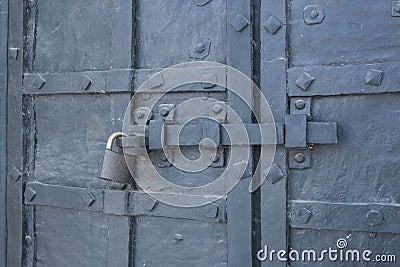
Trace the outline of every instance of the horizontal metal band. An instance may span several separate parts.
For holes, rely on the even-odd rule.
[[[215,86],[216,83],[226,86],[226,73],[227,71],[225,67],[209,68],[211,67],[206,67],[202,68],[192,68],[199,71],[193,71],[192,81],[201,80],[206,80],[210,83],[194,83],[188,84],[184,86],[175,88],[171,91],[203,91],[207,92],[212,91],[225,91],[227,88],[220,86]],[[179,80],[179,75],[183,75],[179,72],[179,68],[175,68],[176,71],[168,71],[168,78],[161,75],[154,75],[158,72],[163,70],[161,69],[139,69],[135,70],[135,79],[134,84],[135,92],[146,80],[150,79],[148,86],[141,89],[141,92],[155,93],[156,92],[164,92],[168,89],[173,88],[176,84],[176,80]]]
[[[295,200],[289,203],[289,208],[290,226],[294,228],[322,229],[331,230],[356,231],[377,232],[400,233],[400,205],[394,205],[374,203],[338,203],[320,202]]]
[[[34,74],[28,73],[24,74],[23,85],[23,94],[38,94],[83,93],[96,93],[119,92],[131,92],[132,78],[133,71],[129,69],[114,69],[116,70],[100,71],[88,71],[80,72],[58,73],[46,73]]]
[[[181,130],[182,125],[164,125],[164,141],[165,145],[174,146],[191,146],[198,145],[203,138],[213,138],[213,136],[204,136],[203,124],[196,124],[194,125],[187,125]],[[304,147],[308,144],[337,144],[337,122],[305,122],[307,128],[303,131]],[[243,124],[248,135],[249,145],[261,145],[260,126],[265,133],[270,133],[270,135],[265,137],[264,145],[273,144],[284,144],[284,124],[280,123],[273,124],[271,123],[264,123],[262,124]],[[146,134],[150,137],[145,140],[148,140],[149,149],[162,149],[162,143],[161,128],[164,122],[160,121],[150,121],[150,125],[147,127]],[[226,146],[237,145],[244,145],[246,140],[241,143],[235,144],[231,143],[228,133],[221,129],[220,134],[220,145]],[[232,132],[236,132],[241,129],[242,126],[237,124],[221,124],[221,128],[225,128]],[[297,132],[293,132],[293,138],[300,138]],[[270,137],[273,133],[275,127],[276,140]],[[175,141],[179,135],[179,144]]]
[[[226,208],[225,204],[226,200],[223,198],[204,206],[187,208],[175,207],[164,204],[152,198],[147,193],[136,191],[110,190],[100,189],[81,188],[46,184],[33,182],[27,183],[24,195],[25,199],[25,204],[29,205],[48,206],[60,208],[83,210],[123,216],[150,216],[187,219],[211,222],[226,222]]]
[[[198,124],[194,125],[186,125],[180,132],[182,125],[164,125],[164,139],[165,145],[176,146],[178,145],[185,146],[198,145],[203,138],[210,138],[210,136],[203,136],[203,124]],[[283,144],[283,124],[263,123],[265,124],[245,124],[241,125],[237,124],[221,124],[221,128],[225,127],[231,132],[235,132],[239,130],[244,126],[248,135],[249,145],[261,145],[260,126],[266,132],[272,135],[275,127],[276,140],[270,137],[265,137],[265,144]],[[162,149],[161,134],[161,125],[153,126],[151,122],[148,128],[149,142],[149,149]],[[220,145],[226,146],[235,145],[244,145],[246,140],[239,144],[232,144],[227,132],[221,129],[220,134]],[[179,144],[175,141],[177,136],[179,136]]]
[[[400,67],[399,63],[378,63],[376,64],[361,65],[328,66],[293,67],[288,69],[288,86],[289,96],[323,96],[338,95],[361,94],[368,94],[394,92],[399,92],[400,76]],[[305,73],[305,76],[301,76]]]
[[[337,134],[337,126],[338,126],[337,122],[307,122],[307,135],[306,139],[308,144],[334,144],[338,143]]]

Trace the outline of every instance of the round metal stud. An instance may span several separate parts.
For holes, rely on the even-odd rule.
[[[169,110],[167,107],[163,107],[162,109],[161,107],[160,114],[165,117],[166,116],[168,115],[170,111]]]
[[[294,158],[295,158],[296,162],[301,163],[303,163],[305,160],[305,155],[301,153],[297,153]]]
[[[394,8],[394,11],[398,13],[400,13],[400,3],[397,3]]]
[[[200,43],[198,43],[195,48],[195,50],[197,53],[201,53],[204,52],[205,48],[204,44]]]
[[[212,109],[215,114],[217,114],[221,113],[222,110],[222,106],[219,104],[215,104]]]
[[[310,12],[310,17],[313,19],[317,18],[319,15],[319,14],[318,10],[315,9]]]
[[[143,119],[145,117],[146,113],[144,111],[140,110],[138,112],[137,110],[136,117],[136,118],[141,119]]]
[[[300,99],[296,101],[295,102],[295,107],[300,110],[305,108],[306,104],[304,100]]]

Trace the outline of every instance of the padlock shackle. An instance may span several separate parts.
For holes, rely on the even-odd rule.
[[[120,137],[127,137],[127,134],[126,134],[122,132],[116,132],[109,136],[107,143],[106,148],[106,149],[111,150],[112,150],[112,147],[115,140]]]

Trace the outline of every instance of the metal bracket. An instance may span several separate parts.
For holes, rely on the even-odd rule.
[[[150,120],[147,126],[145,122],[141,121],[146,136],[145,140],[150,150],[161,150],[165,147],[184,146],[196,146],[205,138],[211,139],[218,148],[218,152],[219,156],[216,155],[212,167],[216,167],[223,166],[223,146],[244,145],[248,140],[236,144],[232,143],[227,132],[221,130],[221,126],[230,131],[235,133],[235,127],[245,127],[249,139],[248,141],[249,145],[285,144],[285,148],[294,149],[289,151],[289,167],[296,169],[303,169],[311,167],[311,152],[308,148],[309,145],[320,144],[335,144],[338,142],[337,135],[337,122],[315,122],[309,121],[311,114],[311,98],[292,98],[290,104],[290,110],[291,114],[286,116],[284,123],[243,124],[245,125],[226,123],[226,119],[227,107],[225,102],[219,102],[211,103],[206,114],[212,119],[206,119],[200,123],[187,125],[182,130],[182,125],[176,125],[173,116],[173,110],[175,106],[170,104],[160,104],[158,112],[163,119],[156,119]],[[261,133],[260,129],[276,133],[276,136],[270,140],[260,140]],[[143,118],[149,118],[152,111],[139,108],[134,112],[142,111]],[[162,166],[171,166],[163,161]],[[177,142],[176,136],[179,136],[179,141]]]

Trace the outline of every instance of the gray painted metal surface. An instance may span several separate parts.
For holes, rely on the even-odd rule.
[[[0,204],[0,266],[6,266],[6,255],[7,251],[6,240],[7,236],[6,219],[6,205],[7,201],[6,197],[7,177],[7,138],[6,140],[7,132],[7,81],[7,59],[8,53],[7,49],[8,21],[8,1],[2,1],[0,4],[0,72],[0,113],[2,114],[0,117]],[[15,50],[11,57],[11,58],[15,58]]]
[[[0,266],[301,266],[299,262],[257,261],[256,253],[266,245],[275,250],[294,248],[298,250],[334,246],[339,238],[347,238],[352,247],[372,250],[376,253],[396,253],[399,247],[400,192],[398,159],[399,105],[399,15],[396,1],[350,0],[308,2],[287,0],[193,0],[187,1],[64,0],[0,1],[0,107],[4,115],[0,116],[0,211]],[[161,150],[161,126],[172,108],[184,100],[197,97],[214,98],[237,110],[249,134],[253,157],[238,185],[223,198],[201,207],[183,208],[169,206],[149,196],[128,179],[98,179],[108,137],[121,129],[125,111],[133,94],[145,80],[161,69],[182,62],[200,60],[216,61],[236,68],[255,80],[269,101],[277,125],[269,125],[261,113],[261,126],[276,130],[277,148],[274,163],[266,180],[258,191],[248,193],[248,184],[259,154],[260,137],[251,110],[234,94],[214,84],[218,81],[230,81],[224,69],[218,70],[203,83],[180,86],[167,94],[152,112],[147,100],[162,93],[158,87],[167,81],[157,74],[149,83],[152,89],[134,100],[135,112],[153,114],[146,131],[150,157],[157,169],[172,182],[185,186],[199,186],[212,181],[222,173],[230,152],[229,139],[218,123],[205,120],[188,124],[181,133],[180,145],[184,154],[196,158],[200,152],[194,147],[204,137],[211,138],[219,146],[217,159],[203,172],[190,174],[174,167]],[[165,126],[173,134],[181,118],[176,117]],[[135,175],[146,175],[146,167],[135,164]],[[112,160],[106,158],[107,174],[112,173]],[[326,260],[322,266],[337,265]],[[117,139],[115,153],[122,146]]]

